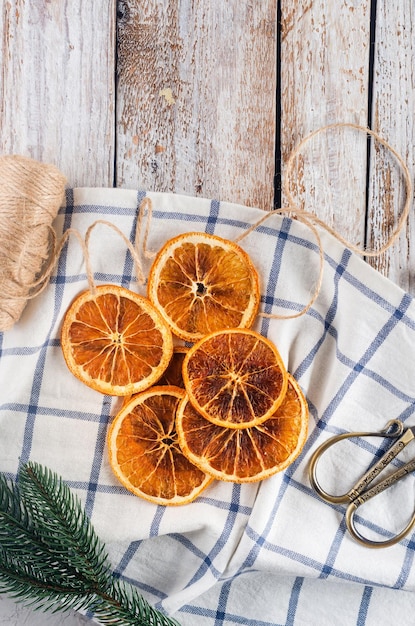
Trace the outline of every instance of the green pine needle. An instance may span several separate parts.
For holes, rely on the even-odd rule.
[[[8,593],[14,599],[32,607],[54,612],[83,609],[92,612],[102,624],[122,626],[179,626],[177,622],[151,607],[135,588],[116,578],[112,573],[105,547],[96,534],[79,501],[59,476],[38,464],[30,462],[20,470],[17,483],[8,480],[0,472],[0,593]]]

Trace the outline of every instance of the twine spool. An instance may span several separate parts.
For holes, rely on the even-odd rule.
[[[52,165],[44,164],[30,158],[12,155],[0,157],[0,331],[4,331],[12,327],[20,317],[28,300],[39,292],[43,285],[45,270],[53,253],[56,236],[52,226],[53,221],[63,200],[66,180],[63,174]]]

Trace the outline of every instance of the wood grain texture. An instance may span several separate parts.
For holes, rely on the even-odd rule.
[[[415,101],[415,42],[414,35],[415,13],[414,3],[410,0],[399,2],[388,2],[388,0],[378,0],[376,22],[376,39],[374,73],[373,128],[397,150],[413,173],[415,166],[415,125],[414,121]],[[400,170],[395,160],[386,150],[375,144],[372,151],[371,174],[368,208],[368,246],[378,248],[389,240],[405,202],[405,190]],[[399,239],[385,254],[370,261],[372,265],[406,290],[415,294],[415,219],[412,209],[408,222]]]
[[[117,120],[117,185],[213,197],[268,209],[272,207],[275,147],[276,33],[276,3],[272,0],[245,3],[235,0],[224,2],[192,1],[125,0],[119,4]]]
[[[282,6],[281,53],[281,153],[283,164],[299,142],[311,132],[330,124],[344,122],[367,126],[369,45],[370,35],[370,0],[333,2],[329,0],[283,0]],[[290,177],[290,188],[300,207],[313,212],[354,244],[363,245],[365,233],[366,149],[366,135],[344,129],[320,134],[304,148]]]
[[[84,2],[80,0],[62,0],[51,2],[47,0],[4,0],[0,14],[1,59],[0,88],[1,117],[0,136],[0,150],[2,154],[21,154],[54,164],[64,172],[71,186],[112,186],[114,153],[114,106],[115,0]]]

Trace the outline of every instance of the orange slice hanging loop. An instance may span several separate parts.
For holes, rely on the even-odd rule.
[[[335,123],[320,128],[307,135],[296,147],[290,154],[286,164],[286,169],[283,186],[283,192],[288,202],[288,210],[294,212],[297,216],[302,215],[330,233],[341,243],[356,253],[362,255],[369,257],[381,256],[387,249],[393,245],[403,228],[408,217],[412,200],[413,188],[411,177],[409,169],[400,154],[384,139],[377,133],[369,128],[351,123]],[[323,221],[313,214],[302,210],[296,203],[290,189],[291,176],[295,161],[298,156],[306,144],[313,138],[322,133],[332,129],[341,129],[348,128],[356,130],[374,138],[393,155],[401,169],[404,178],[406,194],[404,206],[395,229],[386,243],[377,250],[371,250],[363,249],[349,242]]]
[[[309,310],[318,297],[322,285],[324,266],[324,252],[321,240],[316,225],[327,231],[341,243],[355,253],[369,257],[381,256],[388,248],[392,246],[400,234],[408,217],[412,199],[413,189],[411,177],[409,170],[403,159],[395,149],[377,133],[365,127],[349,123],[337,123],[322,127],[306,136],[291,153],[287,161],[283,187],[283,191],[288,203],[288,207],[274,210],[268,212],[238,237],[235,241],[240,242],[263,223],[276,214],[283,214],[293,217],[307,226],[312,232],[316,240],[319,253],[319,274],[315,288],[308,303],[298,313],[285,315],[264,313],[260,311],[259,316],[272,319],[290,319],[302,316]],[[373,137],[393,155],[402,170],[405,184],[406,194],[405,203],[396,227],[388,241],[376,251],[361,248],[348,241],[332,228],[314,214],[300,208],[296,203],[290,190],[291,174],[296,159],[306,144],[317,135],[328,130],[337,128],[351,128],[364,133]]]
[[[87,277],[90,291],[94,293],[96,288],[90,259],[89,248],[92,231],[96,228],[97,225],[104,225],[109,227],[117,233],[121,237],[132,256],[134,262],[138,284],[143,285],[145,282],[145,277],[143,272],[139,256],[133,245],[120,229],[110,221],[100,219],[93,222],[87,229],[85,237],[85,260]]]

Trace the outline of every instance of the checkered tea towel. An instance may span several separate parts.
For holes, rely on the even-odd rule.
[[[289,371],[298,379],[310,407],[309,435],[301,455],[288,469],[261,483],[242,485],[216,481],[194,502],[184,507],[158,507],[127,492],[117,481],[108,464],[105,433],[121,402],[86,387],[69,372],[62,356],[59,337],[63,316],[72,299],[87,286],[84,260],[77,238],[70,237],[46,290],[29,303],[16,327],[0,335],[0,470],[15,478],[19,465],[33,459],[60,474],[82,500],[99,536],[105,541],[116,573],[137,585],[151,603],[187,624],[280,624],[279,612],[290,613],[297,583],[293,582],[289,604],[270,599],[278,576],[293,581],[323,579],[411,590],[415,589],[414,536],[409,536],[395,546],[373,552],[352,540],[345,527],[343,505],[327,505],[316,496],[309,483],[308,470],[311,452],[330,436],[347,431],[381,430],[392,417],[413,425],[415,394],[415,309],[412,298],[376,272],[329,235],[321,233],[324,250],[324,273],[321,291],[312,308],[300,318],[283,320],[258,317],[254,328],[275,342]],[[318,280],[319,254],[313,234],[301,223],[275,214],[239,243],[251,257],[261,277],[261,312],[287,314],[298,312],[307,304]],[[149,193],[154,207],[147,247],[156,252],[168,238],[186,231],[203,231],[234,240],[264,214],[255,208],[162,193]],[[131,241],[134,236],[138,208],[145,193],[115,189],[76,189],[67,191],[67,201],[54,223],[58,234],[73,226],[83,234],[97,218],[112,221]],[[412,475],[359,510],[357,520],[361,533],[381,541],[405,527],[414,506],[414,479]],[[97,284],[110,282],[144,292],[137,287],[132,259],[121,237],[101,224],[91,235],[91,261]],[[340,447],[322,464],[319,477],[327,491],[345,492],[381,451],[383,438],[359,439]],[[200,599],[209,596],[209,607]],[[415,456],[415,446],[406,454]]]

